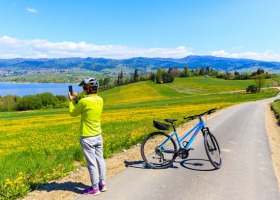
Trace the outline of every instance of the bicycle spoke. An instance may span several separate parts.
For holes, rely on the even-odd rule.
[[[156,132],[149,135],[145,139],[142,144],[141,149],[141,154],[143,159],[147,164],[148,165],[153,168],[167,168],[174,160],[174,155],[176,151],[176,145],[174,140],[172,139],[166,142],[164,146],[159,148],[158,144],[159,145],[161,144],[169,138],[169,135],[160,132]]]

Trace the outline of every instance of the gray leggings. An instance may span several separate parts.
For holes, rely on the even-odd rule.
[[[92,187],[97,188],[99,183],[100,184],[105,184],[106,170],[105,162],[104,159],[102,146],[103,148],[103,143],[101,133],[100,135],[93,137],[80,137],[80,143],[82,147],[87,163],[88,170],[89,172],[92,185]]]

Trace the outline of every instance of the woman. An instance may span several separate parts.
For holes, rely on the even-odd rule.
[[[97,95],[99,85],[98,81],[94,78],[86,78],[78,85],[83,87],[83,91],[85,95],[85,97],[79,100],[79,101],[76,105],[77,97],[77,93],[71,94],[69,91],[68,96],[70,101],[69,106],[70,115],[75,117],[81,114],[80,133],[80,143],[84,153],[87,163],[87,165],[90,176],[92,186],[84,190],[84,194],[88,194],[99,195],[100,191],[105,192],[107,189],[105,183],[106,169],[105,162],[103,156],[103,144],[101,132],[101,116],[103,108],[103,99]]]

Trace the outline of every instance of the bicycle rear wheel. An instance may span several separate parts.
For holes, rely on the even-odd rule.
[[[209,160],[213,166],[217,169],[219,169],[221,167],[222,163],[222,158],[220,148],[218,143],[214,135],[209,132],[211,131],[205,131],[204,138],[204,144],[207,155],[209,159]]]
[[[141,147],[141,154],[143,159],[149,167],[156,169],[162,169],[167,168],[172,164],[176,157],[177,147],[175,142],[173,138],[172,138],[167,134],[163,132],[156,132],[149,134],[143,141]],[[166,142],[163,147],[159,148],[159,144],[160,146],[165,140]]]

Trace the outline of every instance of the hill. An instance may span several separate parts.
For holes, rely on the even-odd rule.
[[[218,57],[208,56],[189,56],[180,59],[168,58],[149,58],[139,57],[127,59],[122,59],[118,60],[116,59],[94,58],[64,58],[46,59],[48,58],[40,59],[25,59],[21,58],[9,59],[0,59],[0,71],[20,71],[24,70],[26,71],[47,69],[49,70],[54,69],[63,71],[72,69],[77,70],[89,70],[99,72],[113,71],[117,69],[121,70],[130,71],[137,69],[143,72],[149,72],[161,68],[165,69],[178,67],[180,69],[188,65],[189,69],[194,69],[204,67],[208,67],[222,71],[247,71],[254,70],[258,68],[261,68],[270,73],[280,73],[280,62],[272,62],[255,60],[245,59],[238,59]]]

